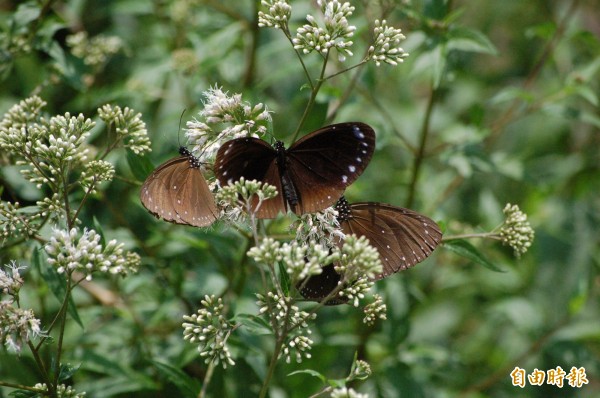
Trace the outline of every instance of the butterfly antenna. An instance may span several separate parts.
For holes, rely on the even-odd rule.
[[[181,125],[183,117],[187,109],[185,107],[180,116],[179,122],[178,133],[178,143],[180,148],[181,146],[181,144],[179,138],[179,134],[181,130]]]

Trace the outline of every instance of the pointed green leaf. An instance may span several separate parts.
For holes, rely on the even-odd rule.
[[[168,364],[156,361],[152,361],[152,363],[161,375],[163,376],[175,385],[182,394],[178,396],[193,398],[197,396],[201,388],[201,384],[196,380],[190,377],[181,370]]]
[[[443,242],[443,247],[448,249],[453,252],[468,259],[489,269],[496,272],[506,272],[499,268],[484,257],[473,245],[466,241],[461,239],[460,239]]]
[[[136,179],[140,181],[144,181],[152,172],[154,170],[154,166],[147,157],[137,155],[132,151],[128,149],[127,151],[127,161],[132,173]]]

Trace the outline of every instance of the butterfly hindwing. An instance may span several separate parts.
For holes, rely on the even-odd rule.
[[[352,233],[365,236],[380,253],[380,258],[383,264],[383,272],[375,278],[380,279],[394,273],[411,267],[422,261],[430,255],[441,240],[442,234],[437,224],[429,218],[414,211],[382,203],[368,202],[350,204],[350,217],[341,223],[344,233]]]
[[[158,167],[146,180],[142,186],[140,197],[142,203],[150,213],[169,222],[200,227],[206,227],[216,220],[218,213],[212,194],[200,169],[200,162],[184,148],[179,148],[182,156],[169,160]]]
[[[323,267],[321,274],[311,276],[305,280],[298,283],[297,287],[298,287],[301,295],[307,300],[320,302],[324,299],[337,287],[341,277],[335,270],[333,264],[330,264]],[[346,297],[341,297],[338,295],[328,300],[324,305],[336,305],[345,303],[348,301]]]

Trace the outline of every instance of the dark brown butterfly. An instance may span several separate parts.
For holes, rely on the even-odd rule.
[[[378,250],[383,267],[383,272],[374,279],[377,280],[411,267],[424,260],[431,254],[441,240],[442,233],[438,225],[431,219],[412,210],[383,203],[371,202],[365,202],[349,204],[343,196],[337,203],[336,208],[342,231],[346,234],[353,234],[366,237],[372,246]]]
[[[186,148],[180,147],[179,152],[181,156],[174,158],[162,164],[147,178],[142,187],[140,194],[141,202],[151,214],[168,222],[199,227],[204,227],[213,223],[219,215],[215,204],[213,196],[200,169],[201,164],[198,158],[194,157]]]
[[[350,205],[342,196],[335,207],[338,212],[338,218],[342,231],[346,234],[353,234],[366,237],[372,246],[378,250],[383,267],[383,272],[373,279],[378,280],[411,267],[422,261],[432,253],[441,240],[442,234],[437,224],[429,218],[411,210],[383,203],[369,202],[357,203]],[[333,265],[328,265],[323,268],[323,273],[309,278],[300,290],[303,297],[312,300],[320,301],[330,293],[341,279],[340,275],[333,269]],[[326,304],[331,305],[340,303],[328,301]],[[326,274],[325,270],[327,267],[332,267]],[[332,280],[336,281],[332,287]]]
[[[215,163],[215,174],[222,185],[237,181],[243,177],[247,180],[257,180],[275,186],[279,195],[262,203],[257,212],[258,218],[275,218],[280,212],[285,213],[289,207],[296,214],[310,213],[325,209],[337,201],[347,187],[361,175],[371,159],[375,145],[375,134],[371,126],[358,122],[350,122],[326,126],[303,137],[286,150],[282,142],[277,141],[273,147],[264,141],[256,138],[240,138],[229,141],[222,145],[218,151]]]

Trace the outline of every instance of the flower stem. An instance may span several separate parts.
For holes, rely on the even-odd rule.
[[[423,160],[425,155],[425,149],[427,142],[430,126],[430,122],[434,106],[437,99],[437,90],[432,87],[428,102],[425,116],[421,130],[420,138],[420,142],[417,153],[414,159],[412,176],[409,188],[409,193],[406,205],[406,207],[411,208],[415,200],[416,190]]]

